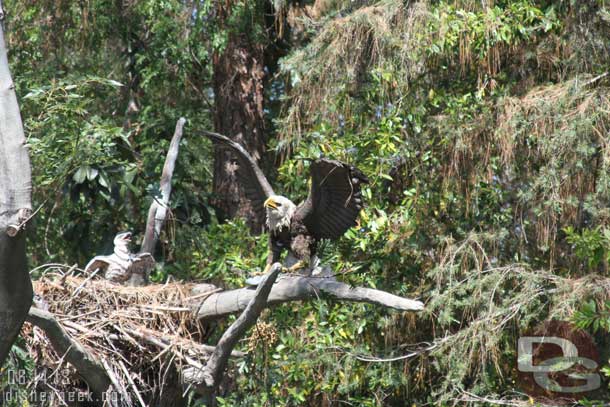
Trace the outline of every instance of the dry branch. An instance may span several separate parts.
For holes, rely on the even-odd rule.
[[[125,330],[127,334],[152,344],[163,349],[166,349],[172,345],[177,339],[170,336],[161,335],[157,332],[151,332],[148,330],[140,328],[139,330],[133,330],[129,329]],[[189,346],[196,348],[202,352],[212,353],[217,349],[213,346],[196,343],[194,343]],[[232,351],[230,356],[235,357],[244,357],[247,353],[236,351]]]
[[[402,311],[421,311],[424,307],[422,302],[401,297],[379,290],[361,287],[352,287],[333,278],[294,276],[280,276],[278,280],[272,289],[267,300],[267,306],[293,301],[318,299],[326,296],[332,298],[343,301],[364,302],[378,305]],[[242,311],[255,296],[255,290],[249,287],[212,294],[197,305],[197,317],[202,320],[220,317]]]
[[[187,120],[181,117],[176,124],[175,132],[171,141],[164,165],[160,183],[160,187],[161,197],[155,197],[149,209],[145,233],[140,252],[153,253],[167,216],[167,209],[169,205],[171,192],[172,188],[171,183],[176,161],[178,156],[180,142],[183,135],[183,128]]]

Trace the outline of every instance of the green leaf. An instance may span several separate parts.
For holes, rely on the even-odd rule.
[[[98,183],[103,187],[109,190],[110,190],[110,182],[105,172],[103,171],[101,172],[100,173],[98,179]]]
[[[91,167],[87,167],[86,175],[88,180],[91,181],[92,181],[98,176],[99,172],[97,169]]]
[[[78,184],[82,184],[85,180],[87,177],[88,170],[89,166],[80,166],[73,176],[73,180]]]

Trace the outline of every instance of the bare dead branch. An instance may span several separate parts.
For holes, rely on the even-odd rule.
[[[362,302],[374,304],[402,311],[421,311],[424,307],[422,302],[397,296],[380,290],[361,287],[352,287],[333,278],[294,276],[288,276],[282,275],[273,286],[266,302],[266,306],[270,306],[291,301],[308,300],[314,300],[320,298],[328,297],[343,301]],[[198,318],[203,320],[217,318],[242,311],[255,296],[255,291],[251,286],[212,294],[196,306]]]
[[[272,266],[270,271],[263,279],[254,292],[244,311],[230,327],[225,332],[220,339],[214,351],[203,369],[198,372],[192,370],[183,376],[199,387],[203,385],[208,389],[213,389],[218,386],[227,364],[230,355],[237,343],[243,336],[249,328],[255,324],[260,314],[267,305],[267,300],[278,275],[282,269],[281,264],[277,263]]]
[[[144,238],[141,247],[141,252],[149,253],[153,253],[157,242],[166,219],[168,206],[169,206],[172,187],[171,182],[175,166],[179,151],[180,142],[183,135],[183,128],[186,122],[186,118],[180,118],[177,123],[173,137],[170,144],[164,165],[160,182],[160,188],[161,196],[154,198],[149,209]]]

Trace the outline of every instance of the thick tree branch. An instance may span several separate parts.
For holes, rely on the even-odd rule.
[[[29,157],[25,142],[23,127],[14,87],[9,68],[3,29],[1,22],[4,18],[4,9],[0,0],[0,202],[0,366],[2,365],[24,321],[32,299],[32,288],[30,279],[26,269],[25,248],[25,237],[23,233],[19,233],[23,228],[31,210],[31,170]]]
[[[180,118],[176,125],[175,132],[171,141],[164,165],[160,183],[160,187],[161,197],[155,197],[149,209],[145,233],[141,248],[141,252],[154,254],[154,250],[167,216],[167,209],[170,203],[170,198],[172,187],[171,181],[179,151],[180,142],[183,135],[183,128],[186,122],[186,118]]]
[[[34,307],[29,310],[27,321],[43,330],[50,341],[55,351],[58,355],[65,355],[65,360],[75,368],[91,388],[97,397],[101,398],[111,385],[111,381],[103,365],[88,353],[79,342],[71,337],[58,322],[51,313]]]
[[[328,297],[343,301],[364,302],[378,305],[402,311],[423,311],[424,305],[420,301],[404,298],[379,290],[361,287],[352,287],[333,278],[294,276],[286,276],[282,275],[273,286],[266,303],[267,306],[293,301],[304,300],[309,300]],[[249,287],[212,294],[196,306],[198,318],[203,320],[224,316],[242,311],[255,296],[255,291]]]

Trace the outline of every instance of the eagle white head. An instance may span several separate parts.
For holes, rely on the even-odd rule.
[[[296,205],[286,197],[274,195],[270,197],[263,203],[266,210],[266,223],[270,230],[275,231],[290,226],[291,219],[296,210]]]

